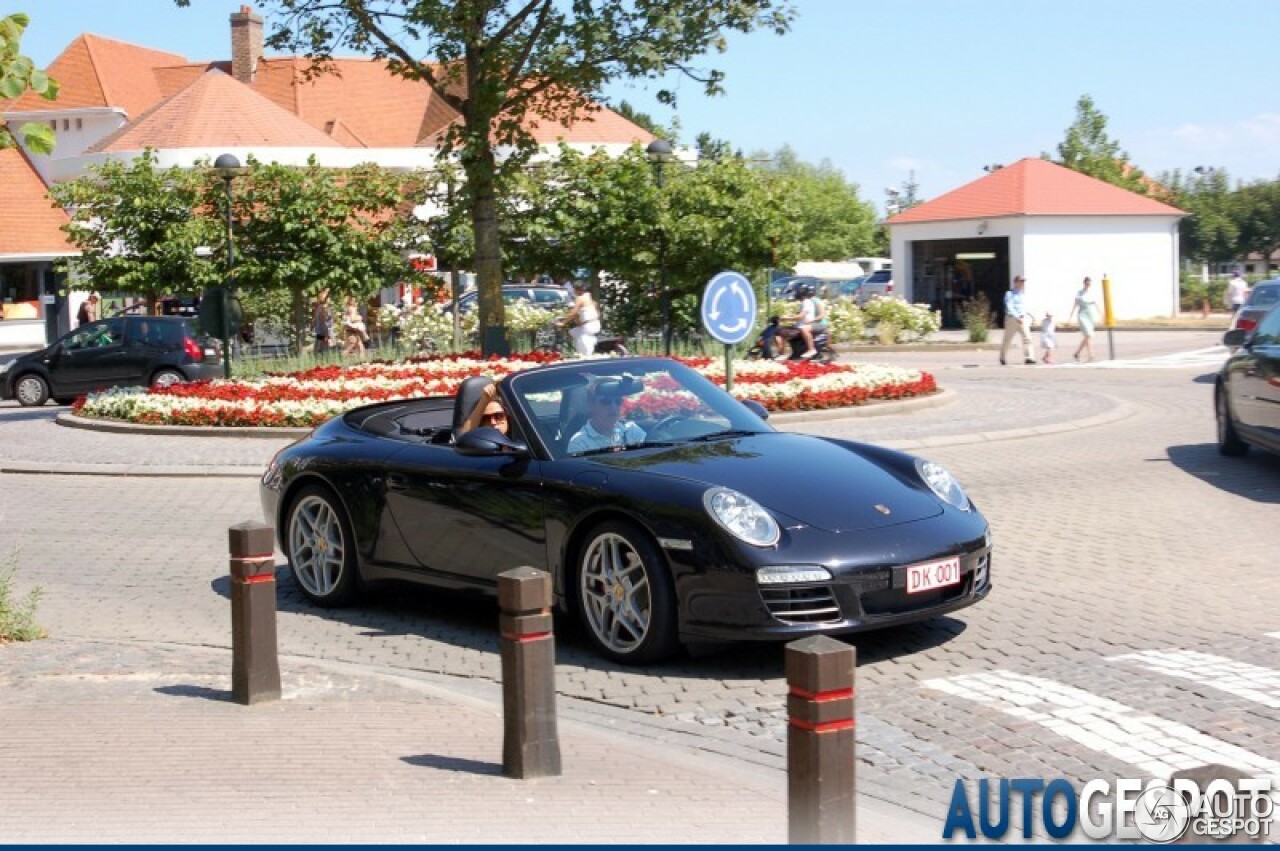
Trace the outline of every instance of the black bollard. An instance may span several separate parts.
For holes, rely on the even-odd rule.
[[[232,689],[234,699],[241,704],[249,705],[281,698],[281,684],[277,647],[274,530],[263,523],[247,522],[229,528],[232,628]]]
[[[789,840],[792,844],[851,844],[855,842],[856,806],[854,694],[855,648],[824,635],[794,641],[786,645],[785,669],[789,690],[787,702],[789,719],[787,743]]]
[[[550,574],[530,567],[520,567],[498,575],[504,720],[503,766],[505,776],[520,779],[561,775],[561,764],[556,720],[555,697],[554,638],[550,608],[552,599]]]

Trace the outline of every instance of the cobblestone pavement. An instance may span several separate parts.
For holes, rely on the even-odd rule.
[[[1167,776],[1185,765],[1221,762],[1280,779],[1280,593],[1279,458],[1255,453],[1242,460],[1220,457],[1214,445],[1211,372],[1192,357],[1182,367],[1140,361],[1202,343],[1187,334],[1119,369],[993,367],[994,354],[887,353],[878,359],[927,365],[956,396],[952,403],[912,412],[839,420],[817,418],[785,426],[920,449],[955,472],[994,525],[994,590],[987,602],[928,623],[858,636],[859,790],[941,822],[956,778]],[[20,581],[45,588],[40,617],[57,639],[225,648],[228,638],[225,529],[259,514],[252,478],[145,478],[0,474],[0,520],[18,557]],[[649,669],[622,669],[595,658],[573,624],[558,624],[558,689],[576,705],[696,735],[707,749],[775,771],[784,761],[782,651],[777,645],[742,645]],[[359,609],[320,612],[306,604],[281,566],[280,652],[313,664],[350,664],[485,686],[498,678],[493,603],[411,590],[384,590]],[[78,441],[37,413],[0,409],[6,460],[49,454],[48,441],[78,448]],[[227,452],[225,464],[247,466],[248,454],[198,438],[124,443],[117,434],[96,447],[100,458],[130,444],[129,457]]]

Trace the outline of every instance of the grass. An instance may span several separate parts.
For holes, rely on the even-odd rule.
[[[0,644],[15,641],[31,641],[45,637],[48,633],[35,622],[35,612],[43,590],[38,587],[32,588],[24,599],[20,601],[14,599],[14,576],[16,572],[16,556],[11,555],[6,566],[0,569]]]

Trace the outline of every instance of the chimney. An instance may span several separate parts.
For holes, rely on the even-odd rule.
[[[252,11],[248,5],[242,5],[239,12],[230,14],[232,53],[232,76],[238,81],[247,85],[253,82],[257,65],[263,54],[263,19]]]

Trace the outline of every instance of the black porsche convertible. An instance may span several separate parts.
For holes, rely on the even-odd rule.
[[[873,445],[774,430],[759,403],[738,401],[702,375],[672,359],[616,358],[558,363],[513,373],[496,384],[481,376],[465,380],[456,396],[376,403],[338,416],[277,455],[261,478],[264,515],[279,531],[281,547],[305,596],[320,606],[352,603],[364,583],[388,578],[495,593],[498,573],[527,564],[551,572],[558,607],[579,617],[601,654],[615,661],[637,663],[664,659],[684,642],[795,638],[815,633],[840,634],[931,618],[975,603],[990,593],[990,526],[947,470],[929,461]],[[506,429],[476,426],[480,407],[496,402],[506,410]]]

